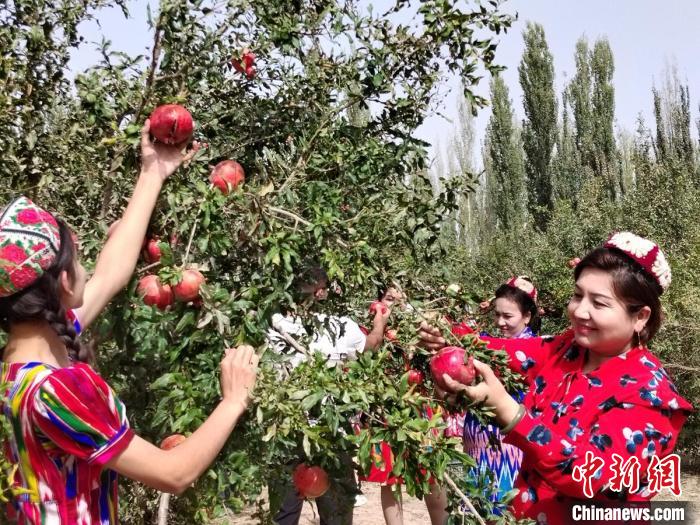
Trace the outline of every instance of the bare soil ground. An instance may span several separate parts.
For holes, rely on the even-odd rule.
[[[358,525],[384,525],[384,521],[381,508],[380,497],[380,488],[378,484],[370,483],[364,483],[361,488],[368,500],[366,504],[355,508],[353,524]],[[665,501],[685,501],[700,502],[700,474],[683,474],[681,483],[682,493],[678,498],[668,492],[664,492],[655,499]],[[429,525],[430,523],[427,511],[424,502],[417,499],[404,496],[404,525]],[[319,525],[320,521],[315,513],[315,509],[312,505],[307,503],[304,508],[299,525]],[[257,521],[251,517],[250,512],[245,512],[227,520],[226,525],[254,525]],[[688,521],[688,525],[700,525],[700,515],[695,517],[695,522]]]

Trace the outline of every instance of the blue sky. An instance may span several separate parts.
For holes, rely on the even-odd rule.
[[[585,34],[591,42],[602,35],[608,38],[615,57],[616,121],[619,128],[633,130],[638,113],[642,111],[649,124],[651,116],[651,88],[655,80],[660,85],[667,64],[676,64],[681,81],[689,83],[693,115],[697,116],[700,91],[700,69],[696,64],[700,58],[700,2],[692,0],[601,0],[510,0],[502,5],[505,11],[518,14],[519,18],[510,31],[501,37],[497,55],[498,63],[508,68],[503,74],[510,89],[517,115],[522,118],[522,93],[519,87],[517,68],[522,52],[522,31],[528,19],[543,24],[554,59],[558,92],[574,73],[574,46],[579,37]],[[125,21],[118,9],[105,9],[99,13],[99,29],[95,22],[86,24],[80,30],[88,40],[97,40],[101,31],[113,44],[113,48],[130,54],[143,53],[150,43],[151,35],[145,23],[147,0],[134,0],[128,4],[132,18]],[[452,132],[452,123],[439,116],[432,116],[416,133],[429,142],[447,144]],[[441,110],[449,119],[456,114],[458,90],[454,79],[447,79],[447,96]],[[99,56],[86,46],[74,55],[70,67],[77,72],[95,62]],[[478,137],[481,142],[489,113],[487,109],[481,111],[476,123]],[[484,79],[478,92],[488,94],[488,79]],[[157,9],[157,0],[151,0],[152,8]]]
[[[499,64],[508,67],[503,75],[508,86],[518,118],[522,118],[522,92],[519,85],[517,68],[521,58],[523,47],[522,32],[528,20],[542,23],[554,60],[558,93],[575,73],[574,50],[576,42],[584,33],[591,43],[598,37],[608,37],[616,61],[614,78],[617,127],[634,131],[639,111],[643,112],[647,125],[651,124],[652,97],[651,88],[654,83],[661,86],[667,65],[676,63],[680,80],[689,84],[693,117],[697,117],[700,92],[700,70],[698,66],[700,45],[700,2],[693,0],[592,0],[581,1],[565,0],[510,0],[503,5],[505,10],[519,15],[518,20],[505,36],[501,37],[496,56]],[[443,147],[450,139],[453,125],[442,118],[434,116],[417,132],[420,137],[434,144],[438,140]],[[445,113],[451,116],[455,115],[458,92],[455,81],[445,104]],[[481,142],[490,112],[486,109],[481,111],[476,122],[477,135]],[[478,91],[484,95],[488,94],[488,82],[486,78]],[[697,132],[693,123],[693,136],[697,137]]]

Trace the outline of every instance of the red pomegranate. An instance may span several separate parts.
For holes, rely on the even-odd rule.
[[[379,312],[383,315],[385,314],[387,310],[387,306],[381,302],[379,301],[373,301],[369,307],[369,311],[372,316],[374,316]]]
[[[424,375],[420,370],[411,369],[408,374],[408,385],[421,385],[424,381]]]
[[[305,498],[310,499],[320,497],[327,491],[330,486],[328,476],[324,469],[318,466],[308,466],[302,463],[296,467],[292,477],[294,485],[299,493]]]
[[[199,297],[199,291],[201,284],[205,283],[205,278],[198,270],[192,269],[187,269],[182,272],[179,282],[174,286],[173,290],[175,298],[180,301],[185,302],[193,301]]]
[[[245,173],[242,167],[238,162],[231,160],[226,160],[218,163],[214,168],[210,176],[210,182],[225,194],[227,194],[245,181]]]
[[[149,263],[155,263],[161,260],[161,251],[158,238],[154,238],[147,241],[145,250],[144,251],[144,259]]]
[[[171,286],[166,284],[167,285],[162,285],[161,290],[160,297],[157,304],[158,308],[162,310],[168,306],[172,305],[174,301],[174,297],[173,292]]]
[[[137,293],[142,296],[145,304],[150,305],[156,305],[160,298],[160,293],[161,287],[159,279],[156,275],[147,275],[140,279],[137,289]]]
[[[160,444],[160,448],[164,450],[169,450],[179,445],[186,440],[186,436],[179,434],[174,434],[165,438]]]
[[[182,106],[177,104],[165,104],[157,107],[150,116],[150,133],[159,141],[166,144],[180,144],[189,140],[193,133],[194,125],[192,117],[188,110]]]
[[[231,63],[236,71],[240,73],[245,73],[248,78],[250,79],[254,78],[256,71],[254,64],[256,55],[250,51],[247,47],[243,52],[240,57],[234,57],[231,59]]]
[[[162,285],[159,279],[156,275],[147,275],[140,279],[137,289],[137,293],[143,297],[144,303],[150,306],[154,305],[161,309],[164,309],[173,303],[173,296],[172,291],[169,285]]]
[[[466,385],[470,385],[474,380],[476,375],[476,371],[473,364],[473,357],[469,356],[465,365],[465,348],[450,346],[442,349],[434,356],[431,358],[430,365],[431,375],[438,386],[443,390],[450,391],[443,378],[443,374],[446,374],[455,380]]]

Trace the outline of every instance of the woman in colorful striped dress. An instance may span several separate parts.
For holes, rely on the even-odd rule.
[[[477,483],[477,478],[490,475],[492,480],[491,501],[495,503],[494,514],[500,515],[503,501],[509,492],[513,490],[515,481],[522,461],[522,451],[515,446],[504,442],[497,426],[490,424],[484,427],[477,419],[467,413],[464,418],[463,435],[464,451],[475,459],[477,466],[468,472],[468,482]],[[539,332],[540,322],[537,303],[538,292],[529,278],[524,275],[511,278],[497,289],[491,307],[493,311],[494,321],[500,337],[506,339],[528,339],[535,336]],[[523,398],[521,393],[514,397],[519,401]],[[489,336],[486,332],[481,336]]]
[[[221,363],[222,400],[202,426],[180,445],[166,452],[135,435],[128,422],[123,404],[100,375],[86,362],[89,358],[78,341],[77,330],[90,324],[116,293],[126,285],[135,266],[142,239],[163,181],[188,157],[178,148],[150,143],[148,122],[142,131],[142,171],[121,222],[99,257],[91,280],[77,258],[73,236],[67,225],[23,196],[14,200],[0,213],[0,325],[9,334],[0,365],[2,384],[6,385],[3,413],[11,425],[11,432],[4,446],[5,455],[15,467],[11,480],[12,498],[6,511],[12,523],[27,525],[117,524],[117,473],[122,474],[159,490],[178,493],[186,489],[216,457],[246,406],[255,381],[257,358],[250,346],[227,351]]]

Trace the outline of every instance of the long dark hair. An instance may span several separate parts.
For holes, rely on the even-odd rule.
[[[294,282],[294,289],[300,298],[305,298],[314,294],[319,285],[324,284],[322,283],[328,284],[328,275],[322,266],[315,262],[310,262],[304,264],[299,272],[295,277]]]
[[[648,306],[651,310],[650,316],[643,330],[639,331],[637,345],[645,344],[652,339],[659,329],[662,321],[662,312],[660,298],[662,291],[661,287],[643,267],[623,252],[614,248],[607,248],[601,247],[594,250],[584,257],[575,269],[574,276],[577,281],[585,268],[598,269],[610,274],[612,278],[613,290],[617,298],[625,304],[630,315],[638,313],[644,306]]]
[[[73,323],[66,318],[66,310],[61,303],[60,284],[60,276],[63,271],[67,271],[72,279],[76,278],[75,267],[76,251],[71,231],[62,220],[57,219],[60,235],[60,248],[54,262],[36,282],[24,289],[8,297],[0,298],[0,327],[8,333],[13,324],[31,321],[46,321],[56,333],[65,345],[72,359],[84,362],[93,362],[93,351],[85,345],[81,345]]]
[[[517,304],[522,315],[530,313],[530,320],[527,326],[532,330],[534,334],[538,334],[541,328],[541,319],[538,312],[538,308],[535,302],[527,293],[520,289],[503,283],[495,292],[495,299],[504,298],[512,301]]]

